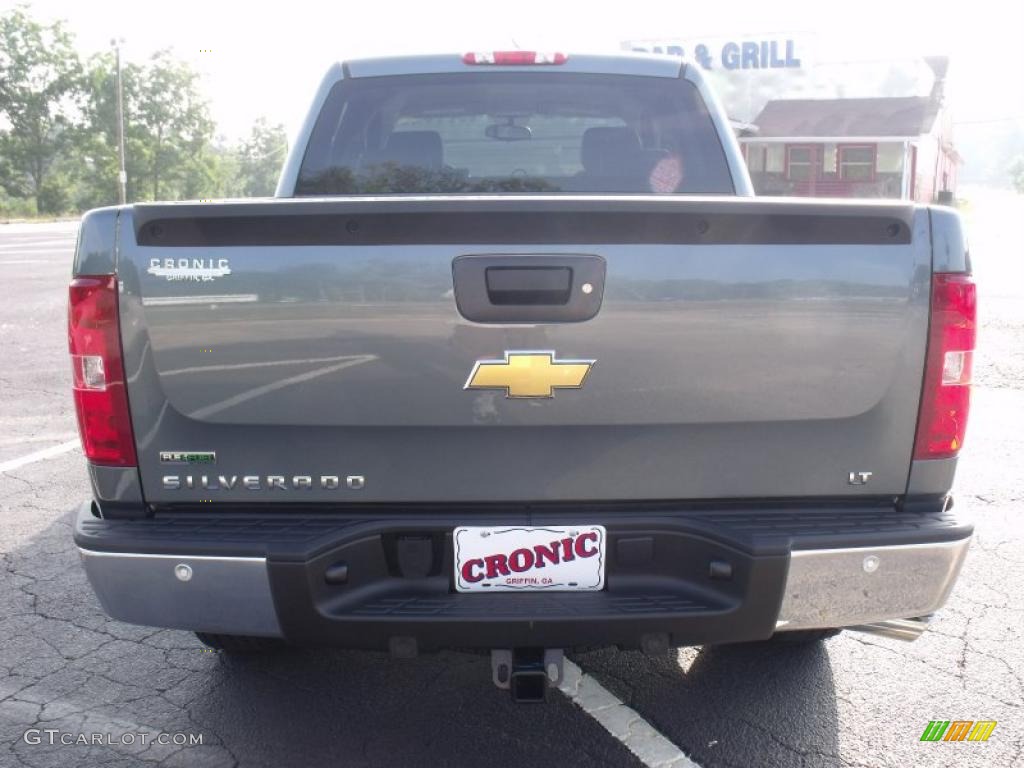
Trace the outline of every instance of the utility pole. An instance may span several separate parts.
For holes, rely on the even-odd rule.
[[[124,39],[112,39],[111,44],[115,47],[116,63],[117,115],[118,143],[119,169],[118,181],[119,201],[122,206],[127,203],[126,187],[127,179],[125,159],[124,124],[123,101],[123,92],[120,49],[120,45]]]

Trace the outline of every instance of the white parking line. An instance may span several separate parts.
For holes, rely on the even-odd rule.
[[[0,446],[18,445],[35,442],[45,442],[66,441],[76,436],[74,432],[62,432],[60,433],[45,433],[27,436],[22,435],[6,438],[0,438]]]
[[[80,447],[79,439],[74,439],[49,448],[34,452],[21,457],[0,463],[0,473],[10,471],[34,462],[50,458],[75,449]]]
[[[647,722],[634,710],[627,706],[590,676],[585,674],[576,664],[566,659],[563,668],[563,680],[559,689],[587,714],[596,720],[613,736],[621,742],[648,768],[700,768],[674,744]]]
[[[66,238],[68,239],[43,241],[37,240],[27,240],[20,242],[16,242],[6,241],[0,242],[0,252],[8,251],[23,251],[28,250],[57,251],[59,246],[69,247],[74,246],[75,242],[74,238]]]
[[[12,265],[25,264],[46,263],[46,260],[40,259],[24,259],[20,260],[0,260],[0,265]]]
[[[10,238],[34,238],[50,236],[54,237],[75,236],[80,225],[78,221],[69,221],[67,222],[23,222],[4,224],[0,224],[0,238],[5,239]]]

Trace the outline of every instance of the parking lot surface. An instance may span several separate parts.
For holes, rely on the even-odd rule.
[[[74,224],[0,225],[0,393],[0,765],[351,766],[686,765],[681,759],[631,751],[630,733],[645,721],[701,766],[1011,766],[1024,762],[1024,238],[1017,223],[1024,218],[1024,197],[977,190],[966,193],[981,317],[973,412],[956,484],[956,504],[976,518],[976,538],[952,599],[923,638],[912,644],[849,632],[812,647],[769,648],[763,645],[685,649],[659,660],[630,652],[600,651],[572,657],[585,673],[635,711],[620,727],[609,730],[571,699],[554,691],[545,705],[515,705],[491,684],[487,657],[449,652],[400,662],[379,654],[310,649],[243,661],[208,651],[189,633],[129,626],[107,619],[89,588],[71,540],[72,508],[90,492],[74,424],[64,328],[66,289],[76,229]],[[997,728],[985,743],[919,741],[929,720],[997,720]],[[202,745],[120,743],[124,733],[202,734]],[[113,744],[48,744],[45,732],[114,734]]]

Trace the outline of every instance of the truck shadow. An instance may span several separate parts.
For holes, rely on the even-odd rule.
[[[592,765],[639,766],[627,749],[565,697],[554,691],[545,705],[518,705],[492,684],[489,657],[465,653],[430,654],[411,660],[392,660],[387,654],[321,649],[291,649],[263,656],[237,657],[207,650],[191,633],[132,626],[107,618],[90,588],[72,540],[72,511],[9,551],[0,553],[4,568],[0,582],[0,602],[9,608],[0,615],[0,664],[10,671],[0,678],[0,723],[18,735],[12,750],[22,763],[133,764],[141,750],[137,736],[133,745],[118,744],[121,735],[148,732],[202,734],[202,745],[148,750],[145,760],[183,766],[459,766],[486,761],[487,767],[531,765],[588,766]],[[82,748],[22,742],[21,733],[32,727],[113,735],[110,743]]]
[[[22,728],[39,727],[120,734],[146,730],[203,734],[203,746],[190,746],[171,756],[168,765],[455,766],[486,761],[487,765],[637,766],[637,758],[567,698],[554,691],[543,706],[518,705],[492,685],[487,656],[452,652],[395,661],[385,654],[319,649],[291,649],[267,656],[237,657],[206,650],[191,633],[131,626],[107,619],[89,587],[71,539],[71,512],[4,556],[0,597],[11,609],[0,620],[0,661],[12,671],[3,682],[2,720]],[[578,663],[704,766],[813,763],[827,765],[836,751],[836,707],[826,648],[782,649],[769,655],[762,646],[681,650],[680,655],[653,660],[636,653],[596,652],[575,656]],[[89,764],[131,759],[140,749],[116,744],[90,747],[76,756]],[[26,762],[37,763],[45,751],[64,761],[67,748],[18,742],[13,751]],[[156,747],[146,758],[161,759]]]
[[[578,664],[639,713],[704,768],[716,765],[793,765],[838,766],[838,717],[834,684],[827,642],[807,645],[764,643],[687,648],[661,658],[649,658],[638,652],[595,651],[576,658]]]

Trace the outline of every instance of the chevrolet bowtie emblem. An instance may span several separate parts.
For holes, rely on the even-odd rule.
[[[481,360],[476,363],[465,385],[465,389],[504,389],[507,397],[514,398],[540,397],[545,398],[553,397],[555,388],[580,388],[595,361],[591,360],[556,360],[554,351],[506,351],[504,360]]]

